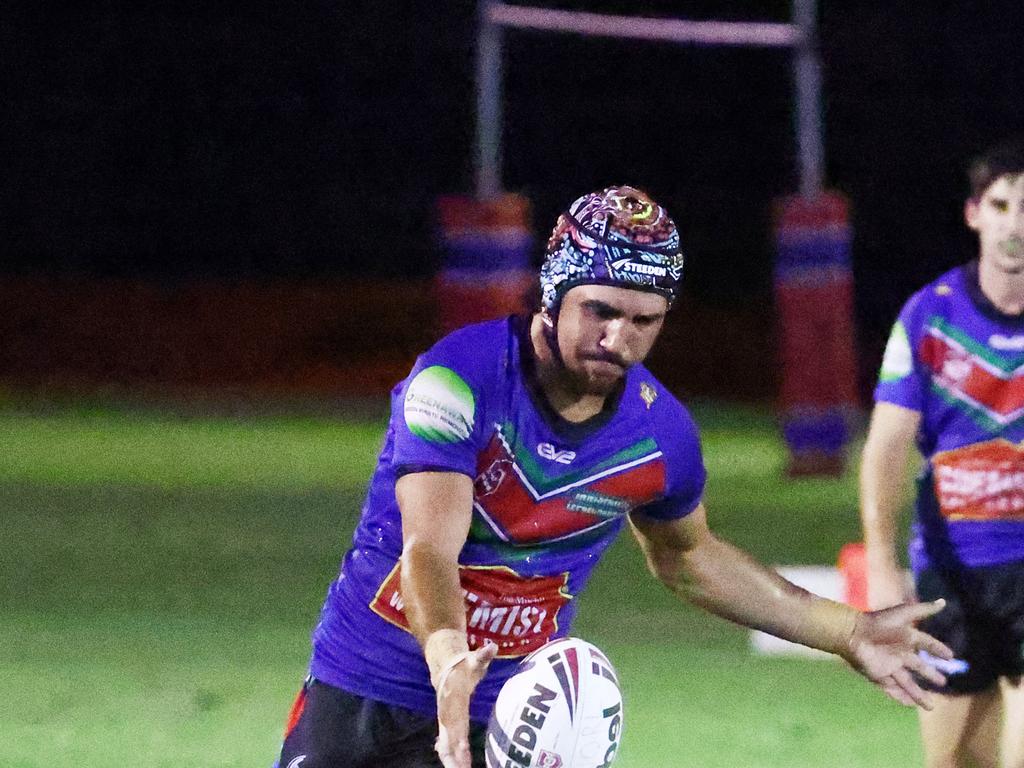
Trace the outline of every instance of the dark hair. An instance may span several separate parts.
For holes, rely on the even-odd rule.
[[[991,184],[1004,174],[1016,175],[1024,173],[1024,136],[1018,135],[991,147],[982,154],[973,159],[968,170],[968,175],[972,198],[980,198]]]

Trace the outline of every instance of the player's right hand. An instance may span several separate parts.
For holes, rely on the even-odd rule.
[[[849,652],[843,656],[856,670],[883,689],[888,696],[905,705],[932,709],[931,695],[920,686],[917,676],[936,686],[943,686],[946,678],[920,655],[922,651],[931,656],[947,660],[953,657],[952,649],[917,627],[918,622],[942,610],[945,605],[944,599],[930,602],[903,604],[881,610],[859,614],[849,645]]]
[[[469,702],[473,691],[486,672],[487,668],[497,653],[497,646],[491,642],[473,651],[468,651],[462,659],[442,673],[437,682],[438,724],[438,737],[435,747],[444,768],[471,768],[472,761],[469,744]]]

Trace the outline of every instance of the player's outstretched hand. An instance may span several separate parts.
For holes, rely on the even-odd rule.
[[[468,651],[452,661],[440,675],[437,682],[437,693],[439,734],[435,747],[444,768],[471,768],[471,757],[469,745],[469,701],[473,691],[497,653],[497,645],[489,643],[473,651]]]
[[[930,696],[918,683],[914,674],[938,686],[945,684],[945,677],[920,656],[921,651],[941,659],[952,659],[953,653],[947,646],[916,627],[919,621],[940,611],[945,607],[945,601],[940,599],[932,602],[903,604],[881,610],[859,614],[849,645],[849,653],[844,655],[849,664],[870,680],[878,685],[893,699],[908,706],[918,705],[931,710]]]

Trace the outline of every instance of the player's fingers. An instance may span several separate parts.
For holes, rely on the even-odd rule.
[[[916,650],[926,652],[941,659],[950,660],[954,658],[954,653],[948,646],[930,635],[917,629],[914,636],[914,646]]]
[[[443,724],[439,724],[439,734],[435,744],[435,749],[444,768],[456,768],[454,761],[447,729]]]
[[[470,768],[468,753],[468,694],[463,683],[448,675],[438,690],[438,736],[434,746],[444,768]],[[456,669],[466,665],[460,664]]]
[[[489,665],[497,654],[498,646],[490,642],[475,650],[470,652],[466,660],[461,666],[468,675],[473,686],[483,678]]]
[[[897,702],[906,706],[915,706],[913,699],[897,684],[893,680],[882,686],[883,690],[889,697]]]
[[[911,621],[916,622],[933,615],[939,612],[945,608],[946,602],[941,598],[933,601],[921,603],[909,603],[899,607],[908,612]]]
[[[459,768],[471,768],[471,760],[468,741],[462,740],[457,745],[454,751],[455,757],[455,765]]]
[[[881,682],[882,689],[890,698],[906,706],[915,706],[915,701],[903,689],[891,675]]]
[[[494,659],[498,651],[498,645],[489,641],[473,652],[473,661],[484,668]]]
[[[448,729],[439,724],[439,734],[435,745],[435,749],[441,761],[443,768],[471,768],[468,744],[466,740],[453,741],[449,735]]]
[[[916,654],[906,662],[906,667],[938,688],[946,684],[946,676],[927,659],[935,657],[928,657]]]
[[[921,687],[910,672],[906,669],[899,669],[892,676],[895,682],[907,696],[910,700],[911,705],[915,704],[925,709],[931,709],[932,706],[930,694]]]

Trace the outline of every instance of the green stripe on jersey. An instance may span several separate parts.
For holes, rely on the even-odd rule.
[[[543,494],[562,486],[568,485],[606,470],[626,464],[655,452],[658,448],[654,439],[649,437],[642,439],[595,464],[580,468],[564,468],[571,470],[561,473],[562,465],[552,462],[549,468],[538,461],[534,453],[535,446],[526,446],[515,432],[514,424],[506,423],[500,427],[501,435],[506,438],[506,444],[515,458],[518,465],[536,491]]]
[[[1024,355],[1019,354],[1011,357],[1004,356],[972,337],[968,333],[957,326],[950,323],[940,316],[932,316],[928,322],[929,326],[937,329],[943,334],[963,347],[966,351],[1008,375],[1012,374],[1024,364]]]

